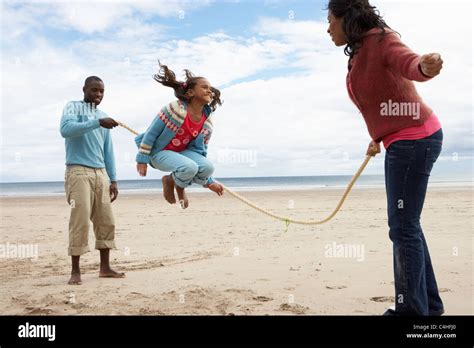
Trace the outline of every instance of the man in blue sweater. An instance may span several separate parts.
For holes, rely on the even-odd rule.
[[[85,80],[83,89],[84,95],[83,101],[71,101],[64,107],[60,128],[61,135],[65,138],[66,158],[65,190],[68,203],[71,208],[69,224],[69,244],[68,253],[72,259],[72,269],[69,284],[81,285],[81,276],[79,263],[81,255],[90,251],[88,244],[89,221],[92,221],[96,239],[95,248],[100,250],[100,264],[99,277],[123,278],[125,273],[119,273],[111,269],[109,261],[109,255],[110,249],[115,249],[115,224],[111,204],[118,196],[114,155],[110,130],[119,124],[96,107],[101,103],[104,93],[104,83],[99,77],[91,76]]]

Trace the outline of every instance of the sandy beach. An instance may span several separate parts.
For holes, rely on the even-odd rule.
[[[380,315],[394,300],[391,242],[388,237],[385,190],[381,189],[363,189],[355,188],[339,214],[331,222],[317,226],[291,225],[285,234],[285,224],[272,219],[244,205],[229,195],[220,198],[211,193],[190,193],[190,208],[184,211],[166,203],[159,194],[121,194],[113,205],[116,221],[116,241],[119,248],[111,253],[114,269],[126,272],[125,279],[106,279],[98,277],[99,253],[95,249],[82,257],[83,284],[79,286],[66,285],[70,270],[70,260],[67,254],[67,232],[69,209],[64,196],[36,197],[0,197],[1,217],[0,243],[4,253],[1,258],[0,313],[10,315],[71,315],[75,314],[108,315],[178,315],[182,314],[253,315]],[[468,187],[429,188],[422,217],[422,222],[447,315],[474,314],[472,301],[473,277],[473,187]],[[246,197],[276,212],[302,219],[322,219],[334,208],[342,193],[340,188],[294,191],[243,192]],[[37,257],[27,258],[12,254],[12,249],[21,245],[36,245]],[[94,248],[94,236],[91,228],[88,245]]]

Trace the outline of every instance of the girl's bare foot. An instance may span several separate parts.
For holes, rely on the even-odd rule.
[[[175,186],[178,197],[179,200],[183,209],[186,209],[189,205],[189,204],[186,193],[185,194],[185,189],[178,186]]]
[[[176,203],[176,199],[174,193],[174,181],[170,174],[162,177],[163,194],[165,199],[168,203],[172,204]]]
[[[81,285],[82,283],[81,278],[81,274],[79,273],[71,273],[71,277],[69,281],[68,282],[69,285]]]

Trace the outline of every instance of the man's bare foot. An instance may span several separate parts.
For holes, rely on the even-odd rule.
[[[185,209],[189,206],[189,202],[187,196],[185,192],[185,189],[178,186],[175,186],[178,197],[178,198],[183,209]]]
[[[115,271],[110,268],[105,270],[100,270],[99,275],[99,277],[108,278],[123,278],[125,277],[125,273],[120,273]]]
[[[176,203],[176,199],[174,193],[174,181],[170,174],[162,177],[163,194],[166,201],[172,204]]]
[[[69,281],[68,282],[69,285],[81,285],[82,283],[81,278],[81,274],[79,273],[71,273],[71,277]]]

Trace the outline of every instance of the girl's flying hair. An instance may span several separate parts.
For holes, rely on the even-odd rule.
[[[186,96],[186,92],[190,89],[194,88],[198,80],[204,78],[199,76],[194,76],[189,70],[185,69],[186,81],[178,81],[174,72],[167,67],[169,66],[163,65],[158,61],[159,65],[159,72],[153,76],[156,81],[165,86],[173,88],[175,96],[180,100],[187,102],[190,102],[190,98]],[[213,94],[211,103],[209,105],[214,112],[218,105],[222,105],[222,101],[220,99],[220,91],[212,86],[211,90]]]

